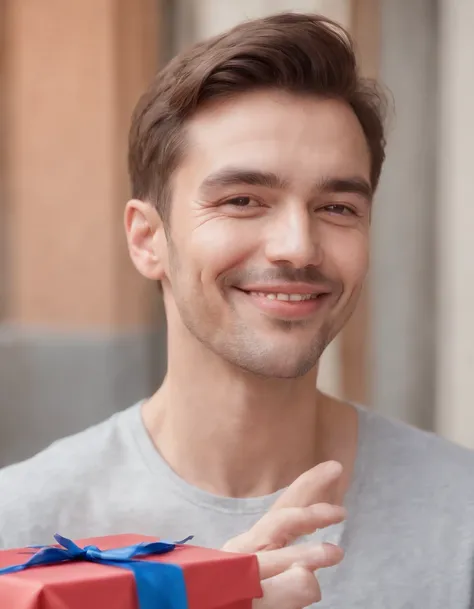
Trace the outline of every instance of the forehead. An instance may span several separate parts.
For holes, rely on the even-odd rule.
[[[181,169],[177,173],[186,178],[189,185],[226,166],[244,165],[279,174],[287,181],[301,184],[323,177],[338,177],[342,175],[358,175],[368,180],[370,175],[370,155],[366,139],[359,121],[350,107],[341,101],[310,96],[301,96],[275,91],[260,91],[240,95],[234,98],[212,103],[201,109],[189,122],[186,129],[186,150]]]

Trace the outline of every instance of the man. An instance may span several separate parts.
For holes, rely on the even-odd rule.
[[[131,125],[129,159],[133,198],[126,206],[125,225],[131,259],[141,274],[162,286],[168,326],[168,373],[155,395],[92,429],[58,442],[34,458],[0,472],[0,539],[4,547],[48,542],[55,531],[74,537],[137,531],[174,539],[193,533],[198,544],[259,554],[265,597],[255,605],[287,609],[306,606],[323,598],[319,607],[379,609],[471,607],[471,579],[474,533],[473,459],[470,453],[442,440],[329,397],[315,390],[319,357],[353,312],[367,272],[372,202],[384,159],[383,98],[374,86],[359,77],[353,51],[345,32],[319,16],[285,14],[245,23],[176,57],[156,78],[137,106]]]

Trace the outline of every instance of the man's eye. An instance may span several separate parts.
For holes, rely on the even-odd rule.
[[[247,207],[254,206],[258,203],[257,202],[249,196],[237,196],[239,197],[234,197],[230,199],[228,199],[223,203],[228,204],[237,207]]]
[[[357,213],[352,208],[346,205],[342,204],[332,204],[324,207],[325,210],[330,212],[331,213],[342,215],[354,215]]]

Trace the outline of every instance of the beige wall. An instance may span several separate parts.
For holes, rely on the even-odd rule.
[[[68,2],[61,0],[5,0],[7,28],[7,108],[8,138],[6,151],[8,172],[9,285],[6,315],[8,320],[20,325],[68,328],[105,328],[141,326],[150,322],[150,286],[141,281],[128,262],[121,227],[123,208],[127,196],[126,157],[126,137],[131,110],[139,94],[154,72],[158,61],[157,29],[158,5],[152,0],[87,0]]]
[[[160,383],[165,370],[165,336],[156,319],[159,313],[157,291],[135,273],[127,257],[121,219],[129,188],[126,171],[126,141],[131,109],[160,62],[160,3],[155,0],[0,0],[0,78],[0,171],[0,359],[0,466],[29,457],[58,438],[77,432],[150,395]]]
[[[7,214],[7,182],[6,143],[8,136],[7,108],[5,94],[0,94],[0,324],[5,315],[7,293],[8,273],[7,248],[7,232],[6,228]],[[7,79],[7,74],[6,49],[7,45],[6,36],[7,32],[6,13],[6,0],[0,0],[0,88]]]

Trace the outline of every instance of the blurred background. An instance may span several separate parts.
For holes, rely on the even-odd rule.
[[[244,20],[286,10],[320,12],[343,24],[353,35],[364,75],[380,79],[392,92],[396,110],[390,115],[388,157],[374,208],[372,269],[365,293],[351,323],[323,357],[320,382],[323,389],[474,448],[474,174],[471,157],[474,134],[474,1],[465,0],[0,0],[0,466],[26,458],[56,439],[101,420],[154,391],[166,370],[166,330],[157,289],[140,279],[128,260],[122,228],[123,207],[127,198],[126,143],[130,114],[136,101],[157,69],[181,48]]]

